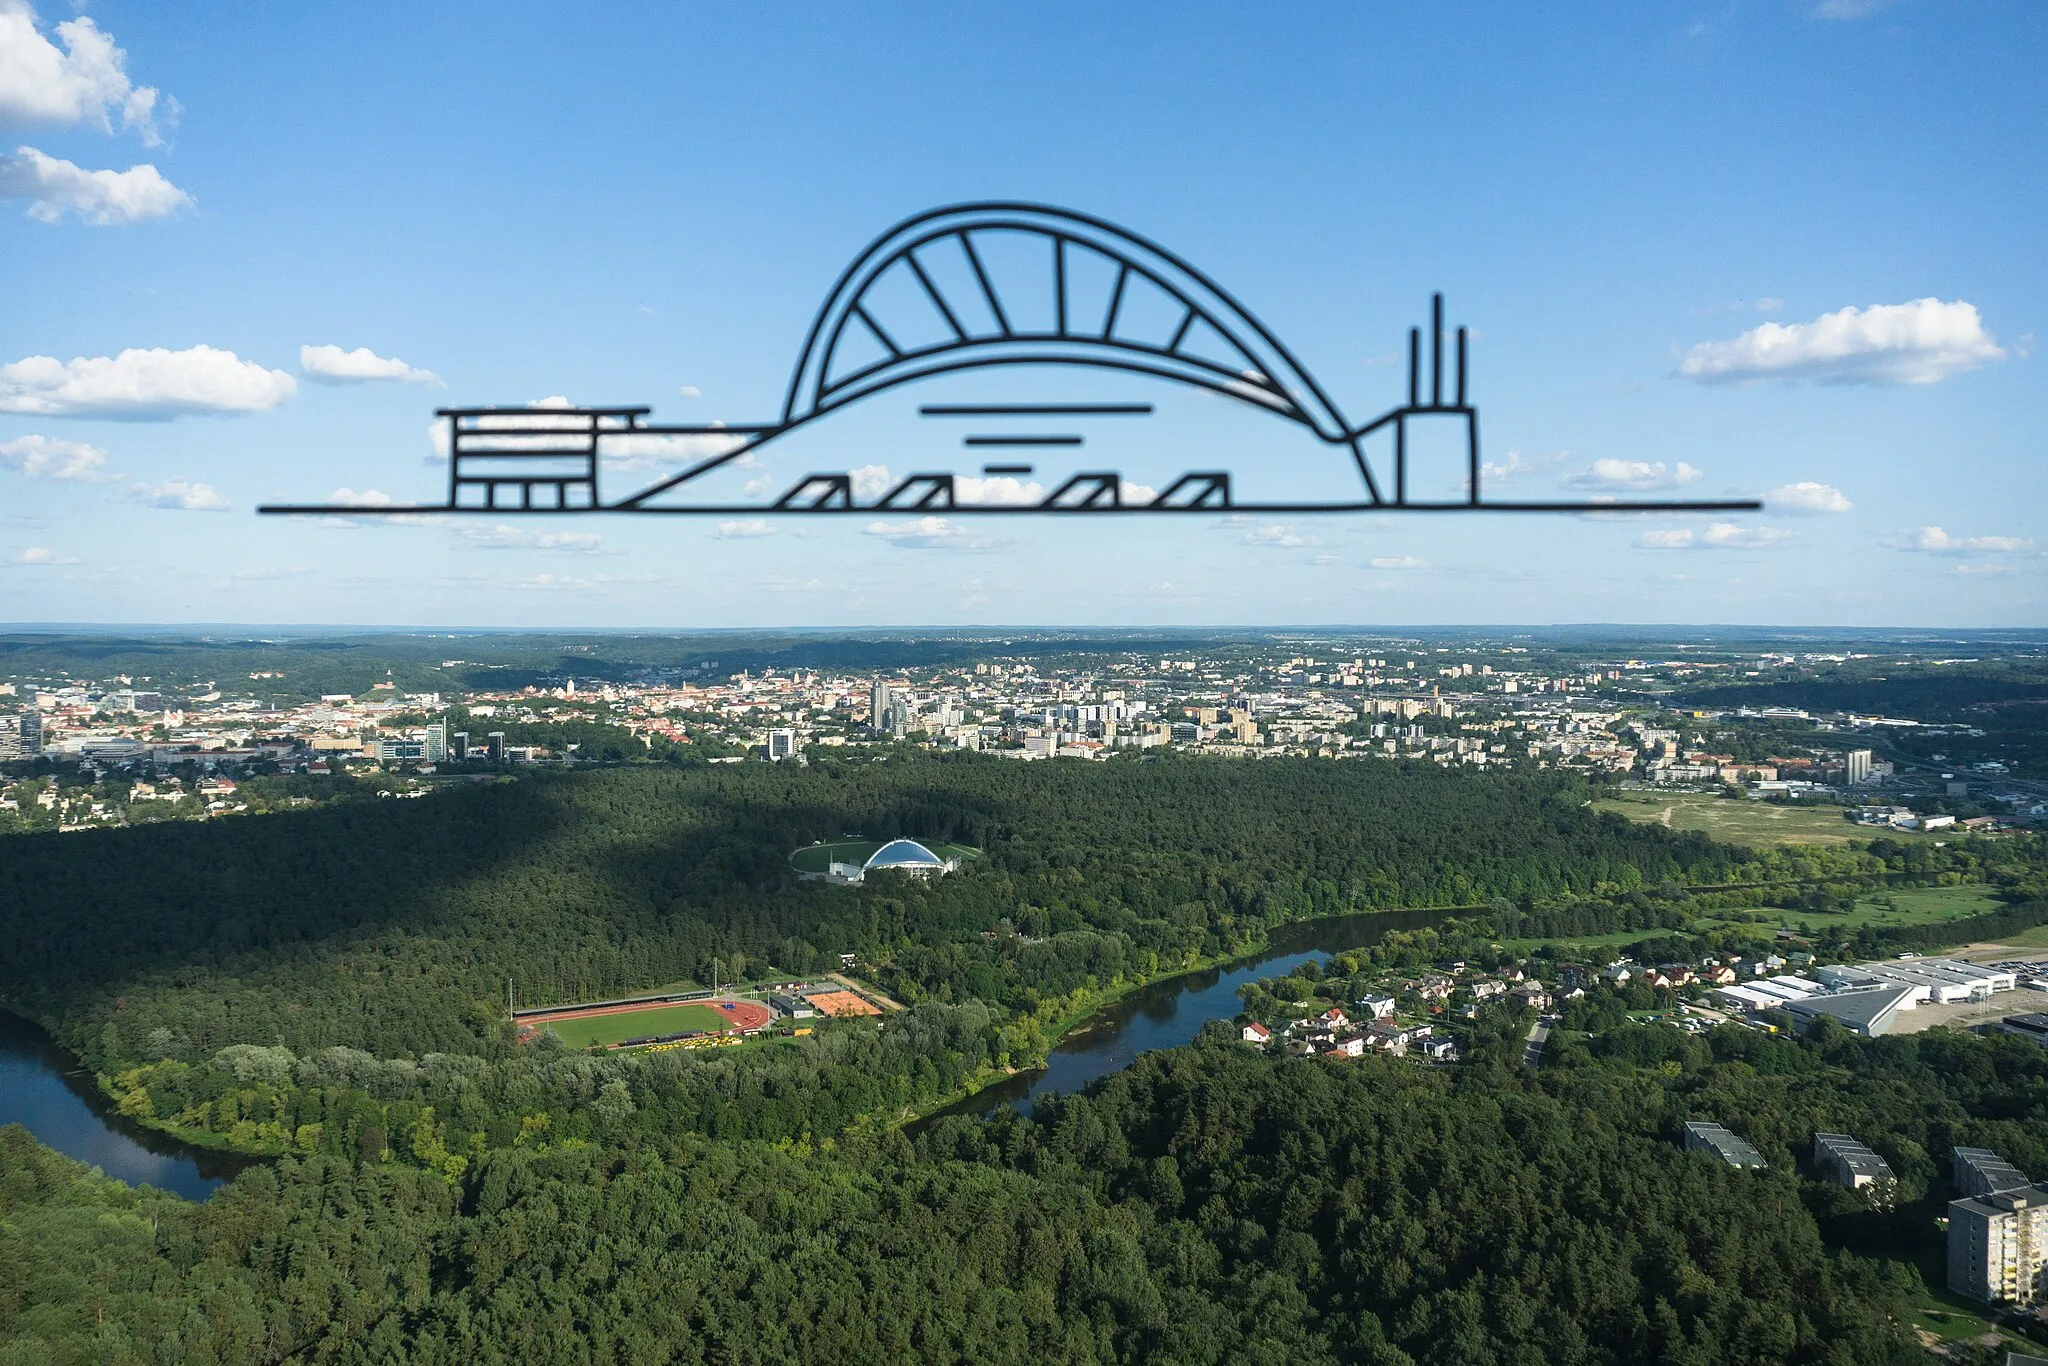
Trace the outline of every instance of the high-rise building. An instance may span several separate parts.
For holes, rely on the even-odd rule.
[[[2048,1188],[2025,1186],[1957,1200],[1950,1204],[1947,1238],[1948,1286],[1952,1291],[1983,1303],[2031,1306],[2048,1299]]]
[[[489,762],[496,763],[503,763],[506,757],[505,732],[492,732],[487,735],[486,748],[486,756]]]
[[[449,739],[449,756],[456,763],[466,762],[469,757],[470,736],[468,732],[463,731],[454,733]]]
[[[20,717],[18,731],[20,750],[24,757],[33,757],[42,753],[43,733],[41,714],[37,711],[32,709],[23,712]]]
[[[447,747],[447,728],[445,723],[429,724],[425,731],[424,754],[426,762],[438,764],[446,761],[448,756]]]
[[[887,730],[890,704],[892,695],[888,685],[878,678],[872,683],[870,691],[870,728],[878,732]]]
[[[1845,784],[1850,786],[1866,784],[1873,780],[1873,755],[1871,750],[1860,749],[1847,752],[1845,756]]]
[[[794,729],[782,728],[772,730],[768,733],[767,742],[768,757],[772,761],[778,762],[796,755],[799,748],[797,733]]]

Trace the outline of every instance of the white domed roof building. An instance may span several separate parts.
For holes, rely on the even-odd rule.
[[[938,875],[957,870],[959,860],[942,858],[920,842],[905,838],[897,838],[884,843],[861,864],[835,861],[831,863],[828,876],[831,880],[843,883],[861,883],[871,871],[899,872],[922,878]]]

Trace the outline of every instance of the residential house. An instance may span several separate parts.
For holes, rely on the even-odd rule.
[[[1243,1041],[1262,1046],[1270,1042],[1272,1037],[1272,1032],[1264,1025],[1255,1021],[1247,1024],[1242,1028],[1241,1035]]]
[[[1397,1055],[1404,1055],[1413,1037],[1411,1028],[1392,1021],[1376,1020],[1368,1026],[1368,1035],[1371,1045]]]
[[[1391,1018],[1395,1012],[1397,1004],[1396,998],[1390,995],[1380,994],[1369,994],[1358,999],[1354,1004],[1367,1019],[1382,1019]]]

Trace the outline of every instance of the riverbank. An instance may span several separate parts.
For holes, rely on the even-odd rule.
[[[1189,1043],[1208,1020],[1233,1018],[1239,1011],[1237,989],[1274,965],[1288,971],[1300,963],[1369,945],[1391,931],[1421,928],[1483,906],[1353,912],[1271,925],[1249,950],[1203,960],[1102,991],[1084,1010],[1063,1014],[1064,1027],[1036,1066],[1010,1068],[1010,1075],[985,1086],[964,1088],[901,1117],[893,1127],[917,1127],[944,1114],[985,1114],[1005,1102],[1028,1107],[1033,1096],[1046,1093],[1065,1094],[1129,1064],[1139,1053]]]
[[[228,1149],[202,1148],[120,1115],[97,1081],[37,1023],[0,1010],[0,1124],[19,1124],[43,1145],[131,1185],[150,1186],[188,1199],[205,1200],[213,1190],[262,1158]]]

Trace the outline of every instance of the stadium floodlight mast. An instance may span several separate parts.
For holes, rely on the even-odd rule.
[[[752,424],[654,424],[648,407],[443,407],[449,475],[445,502],[265,504],[260,514],[370,517],[430,514],[834,515],[906,512],[989,515],[1164,515],[1173,514],[1737,512],[1760,510],[1758,500],[1496,500],[1483,498],[1478,413],[1468,394],[1469,330],[1446,333],[1442,294],[1433,297],[1427,343],[1420,327],[1409,331],[1407,399],[1362,425],[1349,422],[1320,383],[1266,325],[1214,280],[1163,246],[1102,218],[1041,204],[997,201],[939,207],[906,219],[870,243],[841,274],[811,323],[777,420]],[[864,502],[851,472],[810,472],[768,503],[692,498],[709,476],[742,467],[771,444],[867,398],[941,377],[1013,367],[1169,381],[1238,403],[1290,425],[1336,455],[1357,477],[1355,493],[1321,500],[1240,501],[1232,470],[1188,470],[1157,492],[1133,487],[1115,470],[1081,469],[1041,496],[997,502],[963,492],[1033,473],[1029,463],[985,464],[979,476],[915,472]],[[1147,418],[1155,411],[1150,402],[924,403],[917,415],[941,424],[996,418],[990,427]],[[1416,497],[1411,485],[1411,426],[1459,428],[1464,454],[1463,493],[1453,498]],[[678,472],[615,499],[599,492],[601,457],[651,443],[694,460]],[[969,432],[961,444],[972,451],[1071,452],[1085,443],[1082,434],[1034,430]],[[1028,269],[1000,276],[989,265],[998,242],[1025,250]],[[1393,450],[1377,474],[1364,443],[1385,432]],[[1155,328],[1148,334],[1134,320],[1140,295],[1151,304]],[[1076,282],[1080,275],[1111,282],[1100,299]],[[922,320],[915,335],[898,320],[908,308]]]

